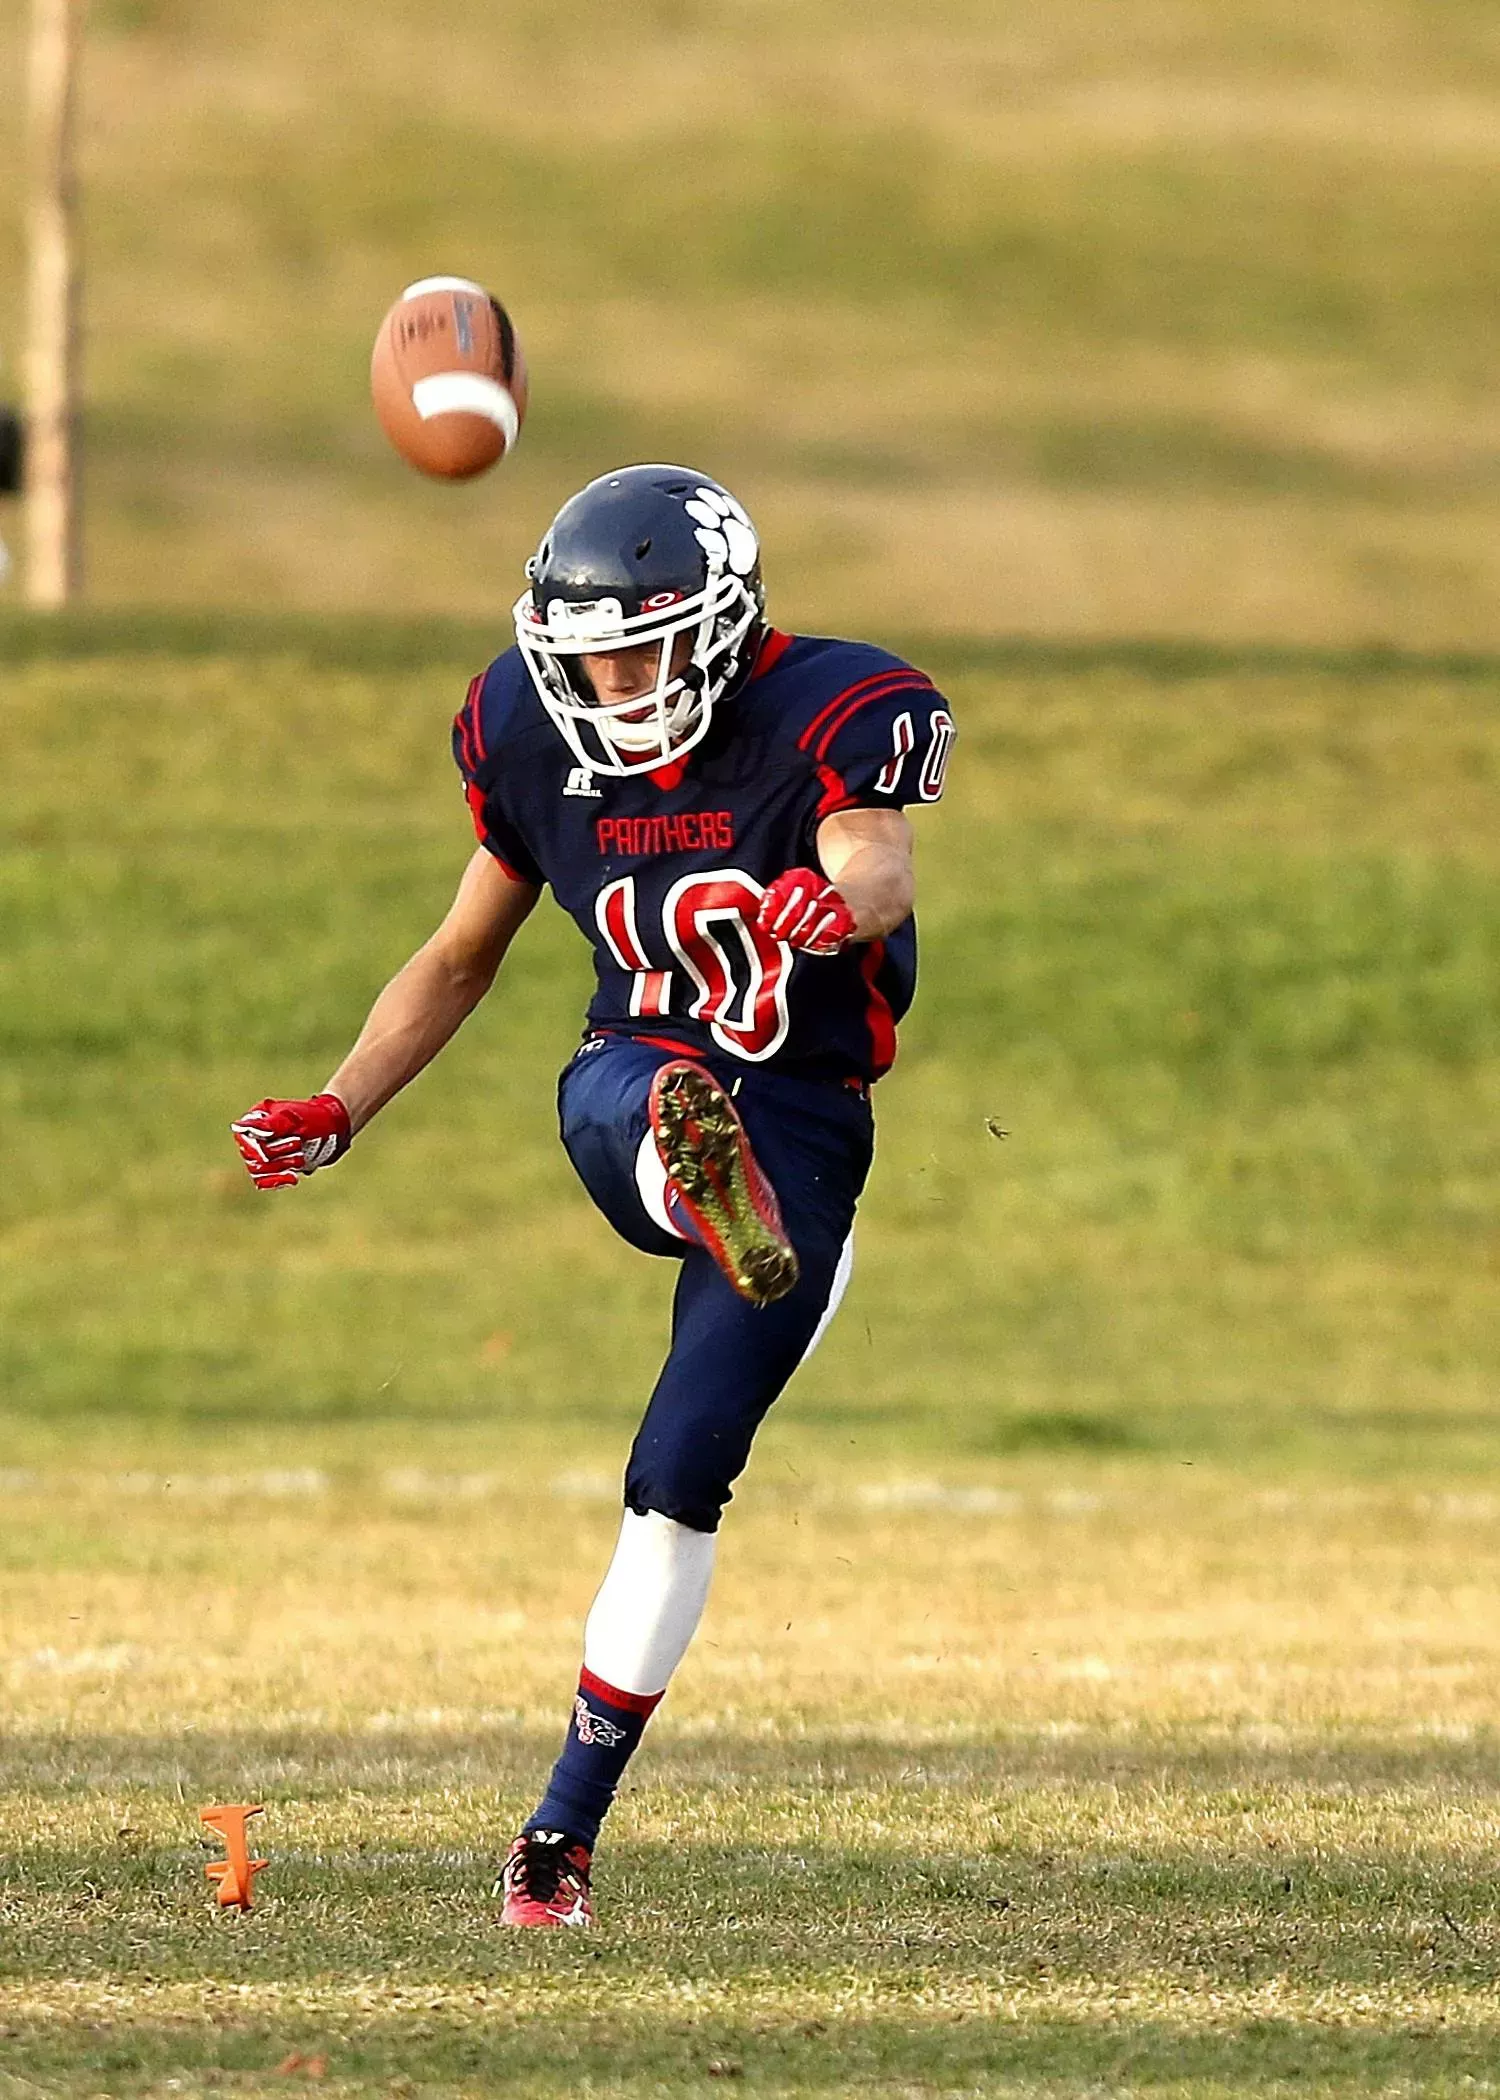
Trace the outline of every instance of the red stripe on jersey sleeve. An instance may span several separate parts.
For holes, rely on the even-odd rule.
[[[895,1060],[897,1045],[895,1021],[888,1000],[875,982],[886,953],[884,940],[876,940],[865,946],[859,966],[865,983],[867,1000],[866,1019],[870,1037],[872,1057],[872,1077],[878,1078],[888,1071]]]
[[[840,691],[825,705],[800,734],[798,740],[800,749],[809,749],[825,720],[856,693],[894,673],[894,668],[890,671],[876,674]]]
[[[888,680],[919,681],[924,687],[930,684],[923,674],[911,666],[893,665],[842,690],[825,705],[801,733],[798,739],[799,747],[805,750],[810,749],[830,717],[847,703],[871,688],[884,685]]]
[[[513,881],[531,886],[529,879],[516,870],[497,850],[484,822],[485,794],[474,782],[465,782],[465,794],[478,841],[492,856],[505,874]]]
[[[886,683],[852,697],[842,711],[830,721],[819,737],[815,755],[820,762],[826,759],[833,742],[851,719],[866,707],[896,696],[914,693],[936,695],[936,689],[921,673],[910,673],[900,676],[894,676]]]
[[[468,727],[465,712],[461,710],[455,717],[453,726],[458,742],[461,767],[466,777],[475,769],[470,745]]]
[[[474,754],[473,764],[476,768],[486,755],[482,732],[481,697],[486,674],[481,673],[472,680],[468,690],[464,711],[470,726],[470,740]]]
[[[855,800],[842,776],[828,764],[820,764],[817,768],[817,775],[823,791],[815,813],[815,820],[820,821],[827,816],[855,805]]]

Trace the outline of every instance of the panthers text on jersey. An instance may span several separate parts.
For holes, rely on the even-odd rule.
[[[948,704],[924,674],[876,646],[768,631],[745,686],[718,706],[710,732],[687,756],[644,776],[597,776],[577,765],[543,709],[518,651],[512,647],[472,682],[452,736],[479,839],[513,877],[551,890],[593,944],[598,983],[588,1014],[589,1030],[638,1035],[693,1055],[717,1054],[812,1077],[873,1080],[894,1060],[896,1025],[911,1003],[917,971],[914,919],[887,936],[824,958],[793,950],[755,925],[757,901],[788,868],[816,864],[816,827],[832,812],[937,801],[955,731]]]

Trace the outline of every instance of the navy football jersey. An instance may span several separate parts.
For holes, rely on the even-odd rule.
[[[947,703],[924,674],[876,646],[770,631],[746,686],[716,707],[708,736],[680,761],[630,778],[595,775],[580,767],[545,713],[518,650],[511,648],[473,681],[452,738],[480,841],[515,878],[550,888],[592,943],[598,979],[588,1026],[818,1077],[875,1079],[894,1059],[896,1025],[911,1003],[916,975],[916,923],[828,958],[795,951],[755,926],[758,900],[775,878],[794,866],[818,866],[814,836],[823,817],[840,810],[937,801],[955,731]]]

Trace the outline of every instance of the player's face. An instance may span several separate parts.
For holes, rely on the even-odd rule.
[[[590,653],[580,659],[584,675],[597,701],[604,705],[617,705],[638,697],[648,700],[655,692],[662,644],[657,641],[617,651]],[[690,658],[692,643],[690,634],[680,634],[674,638],[670,676],[676,678],[685,669]]]

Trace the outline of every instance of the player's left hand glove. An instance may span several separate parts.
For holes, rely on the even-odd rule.
[[[266,1190],[294,1185],[297,1180],[338,1159],[348,1149],[352,1135],[348,1110],[340,1097],[325,1093],[305,1100],[265,1099],[232,1125],[233,1136],[255,1187]]]
[[[856,931],[854,914],[837,888],[817,871],[803,866],[783,873],[765,891],[756,914],[759,926],[790,946],[815,955],[830,956],[839,953]]]

